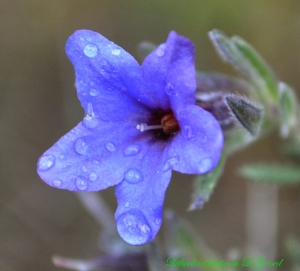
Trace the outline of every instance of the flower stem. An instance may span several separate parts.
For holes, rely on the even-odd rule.
[[[86,209],[95,219],[99,224],[101,226],[106,230],[109,232],[114,233],[116,232],[116,228],[114,219],[111,211],[107,205],[99,194],[100,193],[84,192],[79,192],[81,193],[76,193],[77,196],[82,203],[83,205]]]

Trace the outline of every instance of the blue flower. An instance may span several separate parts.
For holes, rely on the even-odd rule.
[[[146,58],[141,67],[131,55],[99,34],[88,30],[75,31],[66,43],[66,51],[75,68],[77,94],[86,115],[82,121],[41,156],[38,162],[38,174],[49,186],[74,191],[97,191],[115,185],[118,205],[115,215],[118,232],[125,241],[133,245],[145,244],[153,239],[161,226],[162,210],[165,192],[171,177],[172,170],[189,174],[203,174],[213,169],[218,162],[223,145],[223,135],[219,124],[212,115],[195,104],[195,91],[196,87],[194,61],[194,46],[187,38],[180,36],[173,31],[169,35],[168,39]]]

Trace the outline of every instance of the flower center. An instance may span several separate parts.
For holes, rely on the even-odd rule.
[[[136,126],[136,128],[142,132],[149,130],[155,130],[160,129],[158,130],[163,130],[164,134],[169,135],[170,135],[178,131],[179,129],[179,125],[173,113],[168,113],[164,115],[163,116],[160,121],[161,124],[159,125],[149,125],[145,123],[142,123]]]
[[[168,113],[170,114],[166,114],[161,120],[162,130],[163,128],[164,133],[169,134],[171,134],[178,131],[179,129],[179,125],[173,114],[174,113]]]

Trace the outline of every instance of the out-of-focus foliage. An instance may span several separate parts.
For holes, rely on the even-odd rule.
[[[300,183],[300,168],[298,167],[286,165],[276,164],[278,165],[264,164],[248,164],[241,167],[239,172],[241,176],[251,181],[264,182],[283,185],[286,184],[291,184]]]

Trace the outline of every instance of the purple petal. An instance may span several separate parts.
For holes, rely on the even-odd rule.
[[[183,110],[179,112],[177,116],[180,126],[180,130],[167,146],[167,154],[174,159],[168,162],[171,168],[179,172],[189,174],[203,174],[213,169],[218,163],[223,145],[223,134],[219,123],[210,113],[195,105],[189,105]]]
[[[146,172],[140,171],[144,175],[148,175],[148,169],[143,166],[143,162],[148,159],[152,160],[151,156],[148,149],[164,149],[165,143],[161,141],[152,142],[153,140],[151,134],[143,133],[136,129],[136,126],[130,123],[125,123],[121,126],[114,123],[98,123],[98,126],[90,129],[85,127],[81,122],[80,124],[63,137],[47,151],[43,155],[38,162],[38,172],[41,178],[48,184],[53,187],[75,191],[97,191],[119,183],[124,177],[129,169],[137,169],[144,168]]]
[[[90,103],[93,107],[95,117],[105,121],[130,121],[134,119],[140,119],[149,113],[147,109],[155,107],[157,97],[152,98],[147,95],[149,93],[148,86],[144,79],[143,71],[139,65],[133,57],[120,47],[111,42],[101,35],[95,32],[87,30],[78,30],[67,40],[66,49],[67,54],[74,66],[76,75],[76,85],[78,96],[85,111],[88,112]]]
[[[132,245],[141,245],[150,241],[154,238],[160,227],[162,222],[162,211],[165,193],[171,177],[171,170],[163,168],[162,163],[165,155],[162,151],[162,149],[150,147],[148,153],[143,158],[139,168],[133,169],[128,169],[124,179],[116,188],[116,196],[118,200],[118,207],[115,216],[117,223],[118,232],[125,241]],[[143,178],[140,177],[140,172],[143,172]]]
[[[177,34],[175,31],[171,31],[165,44],[161,44],[156,50],[146,57],[142,65],[142,67],[146,80],[151,83],[149,87],[150,91],[147,95],[157,97],[157,102],[159,107],[169,111],[171,105],[173,109],[190,104],[195,104],[195,92],[196,86],[194,60],[194,46],[188,39]]]

